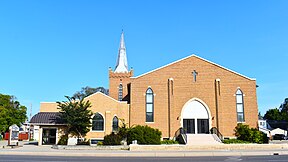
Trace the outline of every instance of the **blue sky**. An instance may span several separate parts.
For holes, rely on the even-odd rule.
[[[256,78],[259,86],[257,90],[259,110],[263,114],[270,108],[278,107],[288,95],[288,74],[287,70],[288,50],[288,1],[284,0],[271,1],[267,0],[244,0],[240,1],[222,0],[204,0],[198,1],[190,0],[184,1],[160,0],[130,1],[126,0],[104,1],[80,1],[72,0],[30,1],[13,0],[9,1],[0,1],[0,63],[1,67],[0,88],[0,93],[15,95],[21,103],[29,108],[32,102],[33,114],[39,111],[40,101],[60,101],[65,100],[64,95],[72,95],[82,87],[87,86],[95,87],[102,86],[108,88],[108,68],[115,66],[121,32],[124,28],[129,67],[133,67],[136,76],[192,54],[197,55],[249,77]]]

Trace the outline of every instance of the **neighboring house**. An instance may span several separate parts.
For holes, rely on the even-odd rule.
[[[109,96],[100,93],[96,93],[84,99],[91,101],[94,115],[92,122],[93,125],[86,138],[97,140],[103,140],[104,135],[110,134],[113,128],[112,124],[118,124],[120,118],[124,119],[128,126],[139,125],[147,125],[160,130],[163,138],[173,138],[175,133],[181,128],[184,128],[189,138],[193,138],[202,134],[209,134],[212,127],[216,128],[221,132],[224,137],[234,137],[234,129],[238,122],[247,124],[251,127],[256,128],[258,111],[256,92],[256,80],[240,74],[198,56],[192,55],[138,76],[133,77],[133,70],[129,71],[124,40],[124,35],[122,32],[117,62],[115,70],[109,69]],[[59,111],[56,103],[41,103],[40,112],[55,112]],[[42,128],[42,135],[44,127],[40,125],[40,131]],[[149,64],[149,62],[143,62],[143,64]]]
[[[284,121],[267,120],[266,120],[262,118],[260,119],[258,119],[258,124],[259,130],[265,133],[266,135],[267,133],[267,137],[274,136],[276,134],[281,134],[287,136],[287,126],[288,122]]]

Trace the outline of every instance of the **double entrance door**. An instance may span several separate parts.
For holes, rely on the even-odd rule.
[[[42,144],[45,145],[49,145],[56,144],[56,133],[57,129],[55,128],[43,128],[42,140]]]
[[[207,119],[183,119],[183,127],[187,134],[209,134],[209,120]]]

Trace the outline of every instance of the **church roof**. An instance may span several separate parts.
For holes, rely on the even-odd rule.
[[[61,120],[59,116],[61,114],[58,112],[40,112],[38,113],[31,118],[30,122],[31,124],[40,125],[65,125],[65,123]]]
[[[131,77],[131,78],[135,78],[136,79],[151,73],[157,71],[161,69],[169,66],[179,62],[186,59],[193,57],[195,57],[199,59],[209,63],[223,69],[233,73],[240,76],[250,80],[257,80],[253,78],[250,78],[234,71],[224,67],[220,65],[213,62],[209,61],[194,54],[191,55],[186,57],[173,62],[158,68],[143,74],[135,77]]]
[[[85,96],[85,100],[88,100],[93,97],[97,95],[100,95],[105,97],[109,99],[110,100],[115,101],[113,102],[123,103],[127,103],[127,101],[119,101],[115,99],[110,96],[103,93],[99,91],[97,92],[86,97]]]
[[[128,66],[126,53],[126,49],[124,39],[124,33],[122,30],[121,36],[119,50],[118,54],[117,61],[114,73],[127,73],[128,71]]]

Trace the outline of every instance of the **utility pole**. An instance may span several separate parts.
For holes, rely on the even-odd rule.
[[[30,115],[29,124],[32,117],[32,102],[30,105]]]
[[[31,134],[31,127],[30,123],[32,116],[32,102],[30,105],[30,113],[28,121],[28,141],[29,141],[31,137],[30,138]]]

